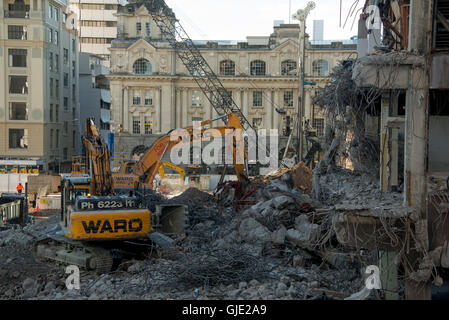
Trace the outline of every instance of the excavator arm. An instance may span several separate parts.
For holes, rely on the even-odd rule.
[[[95,196],[109,196],[114,194],[114,189],[110,164],[110,153],[107,145],[102,139],[94,118],[87,118],[86,123],[85,133],[83,137],[83,143],[85,150],[85,155],[87,162],[89,175],[91,178],[91,194]]]
[[[137,164],[134,172],[138,177],[138,184],[151,184],[162,163],[162,158],[176,146],[180,147],[184,144],[192,144],[194,138],[203,141],[209,141],[211,137],[205,137],[204,134],[208,129],[203,128],[215,121],[224,117],[219,117],[215,119],[201,122],[201,129],[191,126],[184,129],[188,136],[180,136],[175,140],[171,139],[170,133],[160,138],[150,147],[142,158]],[[243,129],[239,119],[235,114],[231,113],[226,116],[228,125],[224,127],[215,127],[214,130],[219,133],[218,137],[232,135],[233,142],[232,145],[233,161],[236,174],[239,181],[242,182],[248,180],[244,164],[237,163],[237,146],[244,146],[243,142]],[[243,155],[245,164],[247,159],[243,147]],[[197,132],[201,132],[200,136],[194,136]]]
[[[182,183],[183,185],[186,174],[186,171],[182,168],[176,165],[169,162],[162,162],[161,166],[159,168],[159,174],[162,179],[163,179],[165,175],[165,171],[164,168],[170,169],[175,171],[179,173],[180,177],[181,185]]]

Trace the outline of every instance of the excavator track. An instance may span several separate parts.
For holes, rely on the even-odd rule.
[[[61,237],[49,237],[37,241],[34,247],[34,251],[36,259],[41,260],[49,260],[70,265],[76,265],[85,269],[94,271],[100,274],[107,273],[112,270],[113,262],[113,258],[111,254],[107,249],[81,242],[75,241]]]
[[[112,256],[108,250],[102,248],[96,247],[98,248],[92,248],[92,251],[95,255],[95,257],[90,260],[91,267],[92,267],[92,263],[94,268],[91,268],[94,270],[99,274],[109,273],[112,269],[113,264],[113,260]]]

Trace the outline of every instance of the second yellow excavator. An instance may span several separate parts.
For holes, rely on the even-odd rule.
[[[116,192],[122,193],[126,193],[133,190],[137,182],[138,177],[133,173],[138,162],[139,161],[133,160],[124,161],[117,170],[112,172],[112,178],[114,182],[114,187]],[[165,169],[169,169],[177,172],[180,176],[180,185],[184,184],[184,182],[186,175],[186,171],[181,167],[176,165],[169,162],[162,162],[158,170],[161,179],[165,178]],[[150,181],[144,186],[148,189],[154,189],[153,181]]]

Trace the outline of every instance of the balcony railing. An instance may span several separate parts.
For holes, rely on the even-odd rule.
[[[22,18],[29,19],[29,11],[17,11],[5,10],[4,13],[4,17],[7,18]]]

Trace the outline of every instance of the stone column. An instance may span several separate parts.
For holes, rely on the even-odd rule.
[[[123,107],[122,111],[123,121],[123,131],[125,132],[129,132],[129,87],[125,87],[123,90]]]
[[[207,120],[212,119],[212,106],[206,94],[204,97],[205,101],[204,100],[205,108],[205,116],[207,118],[203,120]]]
[[[183,96],[182,121],[182,126],[184,127],[188,126],[188,108],[189,110],[188,101],[188,93],[189,93],[187,88],[183,88],[182,94]]]
[[[240,88],[237,88],[236,93],[236,98],[235,102],[240,109],[241,107],[241,93],[242,93]]]
[[[242,111],[246,118],[247,116],[248,118],[249,110],[249,91],[250,90],[246,89],[243,94],[243,104]]]
[[[181,91],[178,87],[176,90],[176,128],[181,128],[182,122],[182,112],[181,114],[182,109],[181,92]]]
[[[274,89],[273,94],[273,129],[277,129],[279,132],[279,114],[276,110],[276,106],[277,104],[278,108],[282,108],[282,107],[279,103],[279,94],[280,90],[278,89]]]
[[[161,133],[162,131],[162,118],[161,113],[162,107],[161,98],[161,94],[160,92],[161,88],[159,87],[158,86],[155,90],[155,108],[156,106],[155,118],[154,131],[158,133]]]
[[[265,126],[264,126],[267,130],[267,134],[269,134],[269,131],[272,127],[272,110],[271,112],[272,106],[272,100],[271,91],[269,90],[264,90],[265,114]]]

